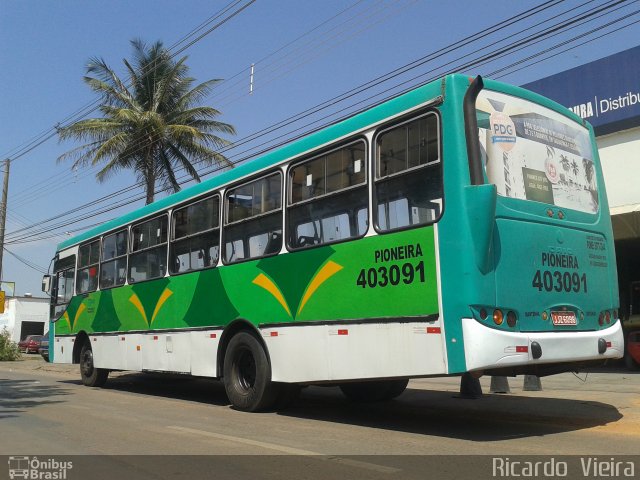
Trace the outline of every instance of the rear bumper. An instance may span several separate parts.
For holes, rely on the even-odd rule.
[[[466,367],[468,371],[517,366],[575,362],[621,358],[624,351],[624,341],[620,321],[616,321],[610,328],[596,331],[562,332],[508,332],[490,328],[471,318],[464,318],[462,321],[465,350]],[[534,341],[541,347],[541,355],[536,359],[531,348]],[[604,339],[608,349],[603,353],[599,353],[598,344],[600,339]]]

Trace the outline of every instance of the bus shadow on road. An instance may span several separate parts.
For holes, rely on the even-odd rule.
[[[619,421],[623,417],[615,406],[600,402],[533,396],[503,395],[486,395],[476,400],[459,398],[454,392],[413,389],[407,389],[403,395],[392,401],[379,403],[351,403],[341,396],[337,388],[312,387],[305,390],[297,405],[278,414],[314,420],[341,423],[385,430],[477,441],[499,441],[587,429]]]
[[[229,405],[222,382],[206,378],[194,377],[186,375],[158,373],[123,373],[109,378],[106,384],[103,388],[111,390],[151,396],[168,398],[222,406]],[[81,380],[66,380],[62,383],[81,385]]]
[[[337,387],[312,386],[303,389],[300,399],[293,406],[274,412],[279,415],[310,420],[340,423],[376,429],[490,442],[580,430],[606,425],[620,420],[622,415],[615,406],[603,402],[547,397],[537,394],[532,396],[487,394],[476,400],[457,398],[456,392],[416,389],[409,388],[396,400],[378,403],[352,403],[345,398]],[[109,379],[105,387],[110,390],[167,398],[218,406],[230,406],[222,382],[185,376],[147,373],[124,374]],[[80,381],[65,381],[76,384]]]
[[[33,380],[16,380],[0,378],[0,419],[17,417],[27,409],[49,404],[64,403],[64,399],[56,398],[70,393],[64,388],[56,385],[45,385]]]

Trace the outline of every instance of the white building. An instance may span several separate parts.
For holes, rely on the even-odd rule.
[[[11,334],[11,338],[15,343],[30,335],[41,335],[48,332],[49,310],[49,298],[37,298],[29,296],[23,297],[10,297],[5,300],[5,312],[0,315],[0,331],[6,327]]]

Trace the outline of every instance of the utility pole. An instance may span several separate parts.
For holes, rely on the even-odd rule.
[[[2,265],[4,248],[5,232],[5,227],[7,207],[8,186],[9,178],[10,159],[7,158],[4,162],[4,180],[2,194],[2,198],[0,204],[0,282],[2,279]]]

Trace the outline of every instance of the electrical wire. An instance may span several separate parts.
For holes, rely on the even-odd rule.
[[[497,52],[493,52],[491,56],[486,56],[477,60],[476,61],[477,64],[481,64],[482,61],[486,62],[492,59],[493,58],[497,58],[502,55],[503,56],[506,52],[503,50],[498,50]],[[616,5],[621,3],[623,2],[613,2],[609,4],[611,5],[610,6]],[[521,42],[520,44],[516,44],[516,46],[521,46],[522,44]],[[512,44],[511,49],[512,49],[516,48]],[[552,32],[547,32],[547,36],[550,33]],[[576,20],[572,23],[574,23],[579,20]],[[308,132],[303,133],[307,135]],[[582,17],[583,20],[586,17]],[[245,159],[240,159],[243,160]]]
[[[48,272],[45,268],[38,265],[25,259],[22,257],[14,253],[5,247],[4,246],[4,251],[26,266],[42,274],[46,274]]]
[[[98,99],[81,108],[74,113],[68,116],[62,121],[38,135],[32,140],[27,142],[24,147],[19,149],[15,148],[3,156],[13,161],[23,157],[52,138],[55,137],[62,124],[71,124],[85,117],[99,108],[101,99]],[[185,45],[181,47],[171,54],[172,59],[212,32],[232,19],[247,8],[257,0],[248,0],[248,2],[211,27],[201,34],[194,40],[190,41]],[[242,0],[236,0],[222,9],[223,14],[229,10],[229,5],[235,6]],[[186,37],[177,44],[189,39]],[[215,15],[215,19],[220,18]]]

